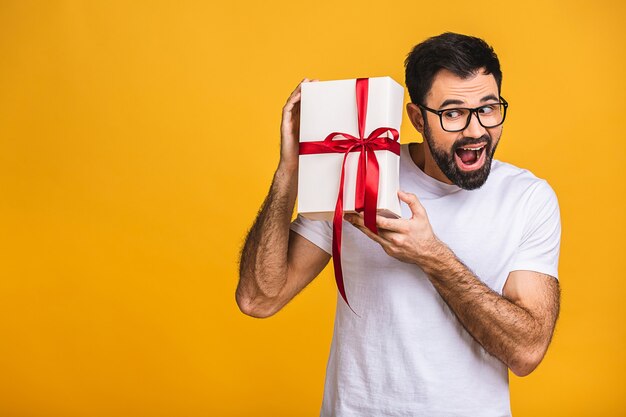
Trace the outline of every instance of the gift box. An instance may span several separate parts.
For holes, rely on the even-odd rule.
[[[400,149],[399,138],[404,92],[403,87],[389,77],[379,77],[307,83],[301,84],[300,135],[300,145],[298,191],[298,212],[304,216],[316,220],[332,220],[333,232],[332,255],[336,281],[340,294],[351,309],[344,286],[341,262],[342,219],[345,212],[363,212],[365,227],[377,234],[376,214],[396,218],[401,216],[400,206],[397,194],[399,183],[399,161]]]
[[[332,220],[335,212],[343,167],[345,174],[343,185],[343,212],[356,212],[358,208],[357,178],[369,167],[367,154],[358,143],[351,151],[346,153],[347,145],[337,151],[314,152],[303,154],[303,143],[322,143],[331,133],[339,133],[331,140],[341,148],[341,141],[349,140],[346,135],[359,139],[367,139],[376,129],[389,128],[399,132],[402,118],[404,91],[402,86],[389,77],[362,79],[367,82],[365,99],[361,103],[357,103],[356,79],[303,83],[301,87],[300,137],[301,149],[299,160],[298,195],[298,213],[308,218],[316,220]],[[378,149],[373,151],[378,165],[378,185],[376,206],[378,214],[388,217],[400,217],[401,213],[397,193],[399,185],[399,144],[397,154],[387,149]],[[391,139],[393,135],[388,130],[378,136]],[[371,181],[372,172],[366,172]],[[359,160],[363,165],[359,173]],[[359,120],[359,109],[363,120]],[[363,132],[359,131],[359,121]]]

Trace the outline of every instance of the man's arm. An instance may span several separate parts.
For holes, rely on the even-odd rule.
[[[433,285],[472,337],[488,351],[502,361],[518,376],[525,376],[531,373],[543,359],[552,337],[559,310],[559,290],[558,281],[551,276],[531,271],[513,271],[509,275],[501,296],[480,281],[454,254],[446,245],[439,241],[435,244],[429,257],[423,261],[421,266],[428,276]]]
[[[388,219],[377,216],[379,235],[375,235],[364,226],[362,217],[358,215],[347,215],[346,219],[382,246],[386,253],[402,261],[417,264],[423,269],[436,289],[472,337],[491,354],[501,360],[518,376],[528,375],[541,361],[551,340],[559,309],[559,289],[557,280],[550,276],[529,271],[514,271],[510,273],[501,296],[482,283],[456,256],[449,248],[434,235],[425,210],[415,195],[400,192],[399,197],[410,206],[413,215],[411,219]]]
[[[247,237],[241,253],[240,264],[240,276],[236,294],[236,301],[241,311],[248,315],[256,317],[267,317],[276,313],[320,273],[331,258],[328,254],[304,238],[289,230],[290,223],[297,193],[300,84],[287,100],[283,110],[281,129],[281,158],[269,192]]]

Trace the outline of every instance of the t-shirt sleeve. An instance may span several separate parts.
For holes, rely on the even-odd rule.
[[[561,227],[559,204],[556,195],[551,187],[544,179],[540,181],[529,197],[526,214],[526,223],[520,243],[516,252],[511,270],[530,270],[550,275],[558,279],[558,265],[560,249]]]
[[[298,215],[296,219],[290,224],[290,229],[296,233],[302,236],[332,256],[332,224],[327,221],[310,220],[300,215]]]

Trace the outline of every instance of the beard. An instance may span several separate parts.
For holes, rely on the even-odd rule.
[[[492,159],[497,147],[498,141],[494,142],[488,133],[478,138],[463,137],[455,142],[449,151],[444,150],[437,147],[427,120],[424,120],[425,124],[424,135],[425,140],[435,161],[440,169],[451,182],[461,188],[467,190],[472,190],[480,188],[486,181],[490,173]],[[487,142],[483,151],[485,154],[485,161],[481,167],[472,171],[462,171],[458,166],[455,160],[455,153],[457,149],[481,143]]]

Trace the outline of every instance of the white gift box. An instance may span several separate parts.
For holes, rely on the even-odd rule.
[[[300,142],[314,142],[323,141],[331,132],[340,132],[359,137],[356,97],[356,79],[303,83],[301,87]],[[344,153],[300,154],[299,160],[298,195],[298,213],[310,219],[332,221],[338,196]],[[404,88],[390,77],[377,77],[369,79],[367,111],[364,135],[366,137],[374,130],[380,127],[389,127],[400,131],[404,94]],[[394,218],[401,217],[401,211],[397,193],[399,186],[399,155],[387,150],[375,150],[375,154],[379,165],[379,183],[377,207],[378,214]],[[344,212],[354,212],[357,170],[360,152],[350,152],[346,160],[343,204]],[[342,136],[333,140],[345,140]]]

